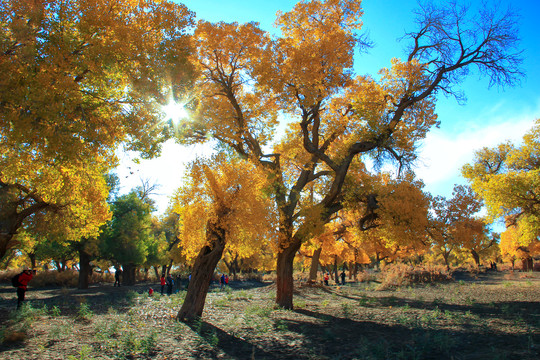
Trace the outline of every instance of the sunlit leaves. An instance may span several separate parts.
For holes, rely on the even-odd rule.
[[[194,258],[204,245],[207,220],[219,221],[220,226],[226,230],[227,246],[239,253],[244,257],[248,257],[256,253],[261,246],[273,237],[272,200],[266,196],[264,190],[267,185],[266,175],[248,161],[228,158],[223,155],[217,155],[209,161],[199,160],[193,163],[185,185],[178,190],[173,202],[173,209],[181,217],[178,229],[182,250],[188,260]]]
[[[524,136],[522,146],[516,146],[509,143],[502,144],[491,149],[485,148],[477,152],[474,163],[465,165],[462,171],[464,176],[470,181],[473,188],[485,201],[491,220],[504,216],[508,226],[517,226],[517,230],[507,229],[508,233],[503,236],[508,244],[509,239],[513,239],[516,247],[534,245],[540,234],[540,203],[538,199],[540,192],[540,172],[539,165],[540,149],[538,138],[540,127],[540,123],[538,119],[532,129]]]
[[[294,102],[299,101],[301,105],[308,106],[323,100],[340,88],[346,85],[350,78],[350,73],[353,63],[353,53],[359,44],[358,33],[362,24],[360,20],[363,13],[360,6],[360,1],[330,0],[332,1],[306,1],[300,2],[288,13],[278,13],[276,24],[281,30],[283,35],[276,43],[275,49],[274,64],[269,64],[268,73],[263,76],[264,81],[287,102]]]
[[[193,15],[184,6],[165,1],[93,0],[48,0],[40,1],[22,0],[18,1],[2,1],[0,7],[0,71],[3,75],[0,79],[0,181],[8,186],[23,186],[57,209],[51,216],[65,215],[66,231],[76,233],[81,226],[80,236],[96,234],[98,228],[109,216],[105,201],[107,189],[101,176],[117,163],[113,151],[124,141],[126,148],[142,151],[142,156],[153,156],[159,152],[160,144],[168,135],[168,129],[161,121],[159,106],[167,92],[176,93],[189,85],[193,70],[186,60],[191,48],[187,29],[193,24]]]

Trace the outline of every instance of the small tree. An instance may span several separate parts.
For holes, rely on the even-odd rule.
[[[140,191],[133,191],[128,194],[121,196],[114,200],[111,206],[113,215],[111,219],[100,236],[100,245],[102,256],[118,264],[121,264],[123,268],[123,282],[127,285],[133,285],[135,282],[135,276],[137,267],[145,263],[150,247],[154,240],[151,228],[151,205],[139,197]]]
[[[485,225],[483,220],[474,218],[474,215],[479,212],[482,206],[482,201],[476,197],[471,188],[455,184],[452,198],[447,200],[445,197],[439,196],[435,197],[432,201],[432,209],[431,216],[427,230],[432,241],[434,251],[442,256],[448,269],[450,256],[454,251],[459,250],[463,247],[467,247],[471,250],[475,247],[471,244],[477,243],[479,239],[485,235]],[[474,260],[479,266],[479,258]]]

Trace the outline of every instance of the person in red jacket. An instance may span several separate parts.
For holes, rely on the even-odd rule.
[[[164,289],[166,284],[166,279],[164,274],[162,274],[160,279],[161,291],[161,295],[165,294],[164,293]]]
[[[17,289],[17,294],[18,300],[17,305],[17,309],[19,309],[24,301],[28,283],[32,279],[34,274],[32,270],[26,269],[19,275],[18,279],[19,285]]]

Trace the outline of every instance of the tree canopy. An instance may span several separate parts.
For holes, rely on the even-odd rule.
[[[520,54],[514,13],[483,8],[478,14],[455,3],[421,7],[417,14],[417,29],[406,34],[404,38],[410,45],[405,59],[393,59],[389,68],[381,68],[379,80],[369,76],[354,76],[353,69],[353,52],[365,49],[366,41],[359,34],[363,12],[359,1],[345,0],[301,1],[288,13],[278,13],[276,23],[281,34],[273,38],[254,23],[243,24],[199,22],[194,35],[197,51],[195,59],[201,74],[196,83],[200,92],[190,107],[196,112],[183,134],[185,142],[201,142],[211,138],[265,169],[271,179],[280,230],[277,265],[277,304],[287,308],[292,308],[292,266],[295,255],[301,245],[323,228],[312,224],[328,222],[343,206],[343,189],[350,168],[356,160],[363,162],[368,155],[381,162],[392,158],[402,167],[409,165],[415,158],[417,144],[438,121],[434,111],[436,96],[441,93],[459,95],[455,87],[474,66],[494,84],[512,84],[520,79]],[[274,139],[277,119],[281,112],[292,119],[288,133],[281,139]],[[305,201],[309,189],[315,184],[322,189],[316,202]]]
[[[141,151],[144,156],[152,156],[159,152],[160,142],[168,136],[168,125],[161,122],[160,105],[165,103],[168,93],[177,94],[189,85],[192,69],[187,60],[190,49],[188,30],[193,23],[193,14],[184,6],[165,1],[93,0],[62,1],[58,0],[24,1],[1,1],[0,6],[0,71],[3,75],[0,81],[0,199],[2,211],[0,215],[0,257],[14,244],[14,236],[24,221],[33,214],[46,210],[70,218],[70,229],[80,229],[76,236],[93,234],[110,215],[106,207],[107,188],[102,176],[116,163],[114,151],[122,143],[129,149]]]
[[[540,217],[540,202],[538,198],[540,191],[540,120],[536,120],[535,124],[531,130],[523,136],[523,141],[521,145],[517,145],[507,142],[492,148],[484,148],[476,152],[474,161],[470,164],[465,165],[462,170],[463,176],[470,181],[472,187],[485,202],[491,221],[504,217],[508,230],[501,236],[501,248],[512,257],[518,253],[529,258],[539,252]]]

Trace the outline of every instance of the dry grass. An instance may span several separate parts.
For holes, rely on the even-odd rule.
[[[415,284],[421,284],[447,282],[452,281],[452,275],[445,266],[439,265],[433,265],[415,266],[397,263],[390,266],[386,266],[381,269],[380,280],[381,282],[380,289],[404,286]]]

